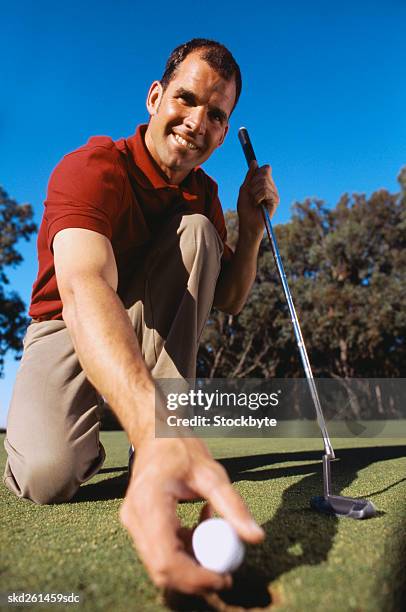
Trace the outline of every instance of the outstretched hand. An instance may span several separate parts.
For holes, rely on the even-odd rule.
[[[145,440],[138,448],[130,484],[120,511],[120,519],[132,537],[136,548],[152,579],[157,586],[190,594],[230,588],[233,580],[229,574],[219,574],[201,567],[191,555],[190,541],[193,530],[183,528],[176,513],[178,500],[190,500],[204,497],[211,506],[234,527],[241,539],[249,543],[260,543],[264,538],[264,532],[254,521],[242,499],[233,488],[223,467],[213,459],[204,443],[197,438],[182,438]],[[211,510],[206,507],[201,518],[207,518]]]

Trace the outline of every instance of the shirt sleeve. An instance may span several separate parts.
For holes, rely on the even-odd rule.
[[[85,147],[65,156],[52,173],[48,187],[47,198],[45,202],[45,217],[47,224],[47,241],[48,247],[52,252],[52,244],[54,237],[58,231],[68,228],[81,228],[93,230],[104,235],[111,241],[113,233],[113,226],[122,197],[124,188],[124,176],[123,171],[119,165],[113,141],[106,138],[106,144],[91,143],[96,139],[91,139]]]
[[[215,227],[223,243],[224,249],[222,257],[223,261],[230,261],[233,255],[233,251],[227,243],[227,229],[221,204],[219,199],[217,183],[212,179],[206,175],[208,183],[209,195],[208,216]]]

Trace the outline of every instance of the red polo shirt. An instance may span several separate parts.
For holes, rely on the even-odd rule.
[[[56,281],[52,245],[54,237],[59,230],[72,227],[89,229],[103,234],[111,241],[117,265],[119,282],[117,293],[125,289],[134,267],[140,260],[157,231],[175,214],[185,211],[204,214],[211,220],[225,246],[223,258],[229,259],[232,250],[226,245],[227,234],[216,183],[200,168],[193,169],[180,185],[170,185],[148,152],[144,140],[146,125],[139,126],[134,136],[116,141],[104,136],[91,138],[86,145],[65,156],[52,173],[49,183],[45,208],[37,242],[39,267],[37,279],[33,286],[29,315],[38,320],[62,319],[62,305]]]

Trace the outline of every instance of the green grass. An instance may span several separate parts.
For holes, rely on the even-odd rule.
[[[236,579],[236,588],[220,600],[211,597],[210,603],[191,599],[164,600],[149,580],[118,520],[118,511],[126,486],[127,439],[122,432],[104,432],[102,437],[108,456],[101,473],[84,485],[71,503],[39,507],[28,501],[15,498],[4,486],[0,487],[1,525],[1,569],[0,594],[15,591],[81,593],[82,601],[79,606],[69,606],[64,609],[158,612],[168,610],[168,605],[183,610],[271,609],[285,612],[322,611],[392,611],[404,609],[406,553],[406,479],[405,438],[350,439],[338,438],[334,441],[339,461],[334,465],[333,478],[335,492],[355,496],[366,496],[374,502],[379,511],[378,516],[367,521],[357,521],[320,515],[309,509],[309,497],[321,493],[321,444],[319,439],[209,439],[208,443],[214,455],[222,459],[235,485],[268,535],[262,546],[248,548],[246,560]],[[186,525],[193,526],[199,514],[201,503],[179,505],[179,513]],[[4,466],[5,452],[1,450],[1,470]],[[47,609],[62,609],[55,605]]]

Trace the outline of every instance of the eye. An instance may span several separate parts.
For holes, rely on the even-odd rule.
[[[181,94],[177,96],[177,99],[184,103],[184,104],[189,106],[193,105],[194,101],[188,94]]]
[[[223,116],[219,113],[214,111],[215,112],[210,113],[211,119],[217,123],[222,124],[224,120]]]

